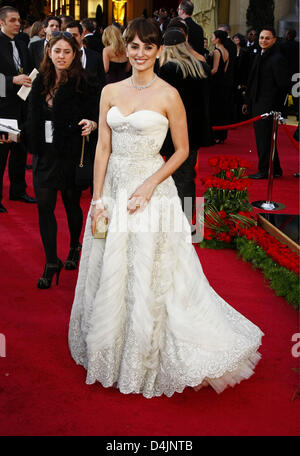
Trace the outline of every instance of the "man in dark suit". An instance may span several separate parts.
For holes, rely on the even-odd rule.
[[[178,16],[183,19],[184,19],[188,27],[188,41],[194,50],[203,55],[204,51],[204,36],[202,27],[195,22],[191,17],[193,13],[194,7],[193,3],[188,0],[182,0],[178,8]]]
[[[255,56],[262,51],[257,40],[257,34],[255,29],[251,28],[247,30],[247,39],[246,48],[248,56],[249,66],[248,64],[249,72],[251,70]]]
[[[83,68],[86,70],[87,74],[92,76],[96,78],[97,84],[97,91],[100,98],[102,89],[106,83],[106,78],[103,63],[102,56],[97,52],[83,46],[83,42],[84,38],[83,28],[78,20],[73,22],[69,23],[67,27],[66,32],[71,33],[76,40],[80,49],[82,53],[81,60]],[[91,135],[89,143],[89,152],[90,150],[92,155],[94,158],[97,142],[97,135]],[[92,183],[91,185],[91,191],[92,189]]]
[[[90,74],[96,76],[101,88],[106,84],[106,80],[104,68],[102,59],[99,53],[88,48],[84,48],[83,43],[84,36],[82,27],[79,21],[74,21],[69,23],[66,30],[67,32],[71,33],[76,40],[82,53],[81,59],[83,68]]]
[[[101,39],[96,35],[94,34],[95,30],[94,24],[92,19],[84,19],[81,21],[82,29],[83,27],[84,43],[86,48],[89,49],[93,50],[101,54],[102,57],[102,53],[104,46]]]
[[[289,78],[287,62],[280,52],[277,46],[275,30],[271,27],[264,27],[259,36],[259,43],[262,51],[256,55],[248,80],[246,96],[246,103],[243,107],[243,112],[247,113],[250,108],[251,116],[255,116],[273,111],[277,111],[282,112],[283,105],[288,91]],[[271,117],[266,119],[255,122],[254,126],[255,132],[257,149],[259,161],[257,173],[250,176],[253,179],[264,179],[268,177],[270,151],[271,147],[271,143],[273,119]],[[282,174],[277,148],[276,149],[274,160],[274,176],[279,178]]]
[[[56,16],[49,16],[45,19],[44,28],[46,36],[45,39],[41,40],[31,43],[29,47],[29,51],[32,63],[35,68],[38,69],[43,59],[44,55],[44,50],[47,43],[51,37],[53,32],[60,31],[61,25],[61,19]]]
[[[20,28],[20,17],[18,11],[14,8],[7,6],[0,9],[0,68],[1,80],[5,82],[5,86],[0,98],[0,118],[15,119],[18,121],[18,127],[22,129],[22,123],[25,118],[25,102],[18,97],[17,93],[21,86],[31,87],[31,80],[28,76],[32,68],[27,47],[25,43],[21,40],[18,41],[14,39],[18,35]],[[9,157],[10,200],[17,200],[33,204],[35,200],[26,194],[25,168],[26,162],[26,150],[23,144],[12,142],[1,134],[0,139],[0,212],[8,212],[2,204],[3,182],[3,177],[8,157]]]

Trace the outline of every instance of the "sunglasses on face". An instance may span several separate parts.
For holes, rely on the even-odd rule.
[[[63,31],[54,31],[56,32],[52,32],[52,36],[53,38],[60,37],[64,36],[65,37],[69,39],[73,37],[73,35],[71,33]]]

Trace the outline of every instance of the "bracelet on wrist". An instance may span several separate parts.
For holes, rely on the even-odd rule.
[[[102,205],[103,203],[101,198],[100,198],[96,200],[92,200],[91,203],[92,206],[96,206],[96,205],[101,203]]]

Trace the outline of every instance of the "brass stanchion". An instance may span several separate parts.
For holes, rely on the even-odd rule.
[[[284,209],[286,207],[281,203],[272,201],[272,196],[274,173],[274,160],[276,148],[278,128],[278,123],[281,118],[281,112],[271,112],[270,115],[273,115],[273,125],[271,147],[270,154],[269,169],[268,178],[267,199],[264,201],[261,200],[250,203],[253,206],[267,211],[280,210]]]

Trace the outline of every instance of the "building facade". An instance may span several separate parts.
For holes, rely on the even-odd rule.
[[[145,11],[150,17],[154,10],[164,6],[164,7],[177,9],[180,0],[27,0],[26,2],[18,0],[0,0],[0,6],[10,4],[17,7],[20,11],[22,17],[26,17],[29,12],[38,18],[44,8],[44,14],[65,14],[70,15],[77,19],[81,19],[87,17],[96,17],[97,8],[100,4],[103,14],[103,24],[108,25],[115,21],[121,24],[128,22],[132,18],[139,16]],[[193,0],[194,6],[194,20],[203,26],[206,36],[210,37],[213,31],[217,28],[218,24],[225,23],[230,23],[233,34],[238,32],[245,34],[247,29],[246,20],[246,14],[249,4],[249,0]],[[289,26],[298,29],[299,13],[299,0],[275,0],[275,27],[280,36],[284,36],[285,28]]]
[[[232,30],[232,34],[238,32],[245,34],[247,29],[246,20],[246,15],[249,4],[249,0],[193,0],[194,6],[194,18],[204,29],[205,35],[210,38],[214,30],[216,30],[219,24],[230,24]],[[281,25],[283,20],[291,15],[299,20],[299,7],[297,12],[296,4],[297,4],[299,0],[275,0],[275,7],[274,14],[275,18],[274,23],[275,29],[284,37],[284,31]],[[293,27],[298,29],[298,25]]]
[[[114,20],[122,25],[132,18],[139,16],[146,10],[148,15],[152,16],[153,0],[71,0],[47,0],[46,14],[54,13],[55,14],[65,14],[73,16],[77,20],[86,17],[94,18],[96,15],[98,5],[100,5],[103,13],[103,20],[104,24],[111,24]],[[175,0],[174,3],[178,3]]]

